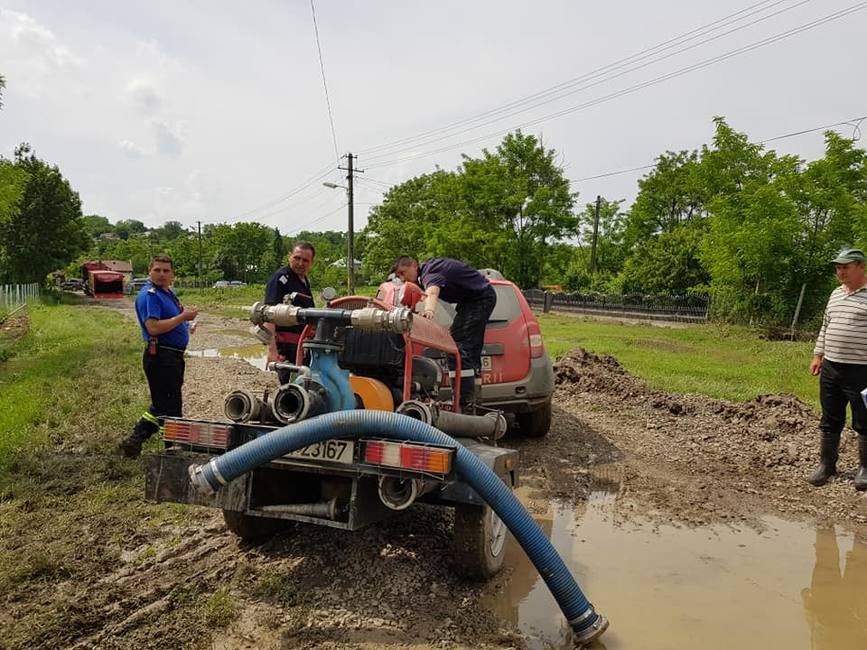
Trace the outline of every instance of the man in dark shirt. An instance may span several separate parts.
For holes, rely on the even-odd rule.
[[[264,303],[270,305],[282,304],[285,297],[294,294],[289,301],[293,305],[306,308],[315,307],[307,274],[314,264],[315,250],[313,245],[305,241],[298,241],[288,257],[288,265],[277,270],[266,285]],[[294,365],[301,332],[305,329],[303,325],[288,327],[276,327],[269,322],[264,325],[271,331],[272,337],[268,352],[268,361],[286,361]],[[278,370],[278,377],[281,384],[289,383],[292,373],[287,370]]]
[[[161,430],[165,416],[181,417],[182,413],[182,388],[185,367],[184,352],[195,325],[188,322],[195,319],[198,313],[196,308],[183,307],[171,288],[174,273],[172,259],[165,255],[155,255],[149,263],[149,279],[136,298],[135,305],[137,317],[146,346],[143,357],[143,368],[148,382],[151,399],[151,405],[136,424],[132,433],[121,441],[120,448],[126,457],[137,457],[141,452],[143,442],[153,434]]]
[[[487,322],[496,304],[496,294],[486,277],[465,263],[449,258],[432,258],[420,263],[413,257],[403,256],[394,261],[392,270],[401,280],[418,284],[426,293],[423,316],[432,319],[439,300],[455,304],[457,314],[449,330],[461,353],[462,375],[460,380],[461,406],[474,404],[475,378],[481,371],[481,355]]]

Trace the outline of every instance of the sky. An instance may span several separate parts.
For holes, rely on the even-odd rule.
[[[357,230],[388,186],[437,169],[455,170],[463,158],[494,148],[507,131],[520,127],[553,149],[581,205],[601,196],[632,202],[645,169],[597,178],[592,177],[648,165],[663,151],[698,148],[713,137],[712,117],[720,115],[755,142],[867,115],[863,66],[867,3],[853,0],[694,0],[524,1],[318,0],[182,1],[82,0],[78,2],[0,0],[0,73],[7,79],[0,119],[0,155],[10,158],[18,142],[30,142],[39,158],[57,165],[81,197],[83,214],[100,214],[111,220],[136,219],[153,228],[173,219],[186,225],[256,221],[290,234],[303,230],[346,229],[346,192],[321,183],[346,184],[346,171],[337,171],[339,155],[356,154],[355,210]],[[768,146],[808,161],[823,155],[823,133],[817,131],[770,142]],[[851,123],[833,127],[848,138],[860,133]],[[774,39],[814,23],[812,28]]]

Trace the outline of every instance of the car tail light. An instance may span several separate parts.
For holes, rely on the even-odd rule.
[[[379,441],[365,441],[364,461],[369,464],[440,475],[445,475],[450,472],[454,450],[434,448],[414,444]]]
[[[176,443],[209,447],[213,448],[228,449],[232,429],[231,425],[208,422],[196,422],[166,419],[164,426],[164,440]]]
[[[533,358],[538,358],[543,356],[544,352],[544,345],[540,329],[538,323],[534,322],[529,322],[527,326],[531,356]]]

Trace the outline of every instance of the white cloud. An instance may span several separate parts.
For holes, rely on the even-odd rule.
[[[182,138],[171,128],[164,122],[157,120],[153,120],[151,124],[155,137],[157,153],[165,156],[176,157],[180,155],[183,149],[184,143]]]
[[[162,94],[151,81],[145,79],[137,78],[131,81],[127,86],[125,90],[126,100],[138,111],[147,114],[151,114],[158,110],[163,104],[163,98]]]
[[[27,14],[0,8],[0,54],[10,91],[14,90],[29,96],[39,96],[43,94],[47,86],[59,77],[68,76],[70,72],[85,67],[86,61],[81,57],[76,55],[49,29]]]
[[[133,141],[126,139],[119,141],[118,145],[121,149],[128,157],[136,159],[146,157],[149,153]]]

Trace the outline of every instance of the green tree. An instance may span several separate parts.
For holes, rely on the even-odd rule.
[[[92,214],[94,215],[84,215],[82,218],[82,222],[84,230],[89,237],[93,239],[104,233],[114,232],[109,219],[103,216]]]
[[[23,185],[19,198],[0,220],[0,247],[3,267],[0,272],[8,280],[18,282],[43,281],[49,272],[65,267],[87,244],[87,237],[83,227],[80,200],[56,166],[51,166],[36,157],[27,143],[16,148],[14,166],[25,175],[14,174]]]
[[[147,227],[140,221],[132,219],[118,221],[114,227],[114,231],[120,238],[125,240],[134,235],[144,234],[147,230]]]
[[[660,293],[681,295],[692,289],[706,285],[710,280],[710,276],[699,260],[700,247],[707,228],[707,222],[697,219],[682,224],[671,230],[654,237],[649,237],[637,244],[632,254],[626,262],[620,278],[621,290],[627,293]]]

